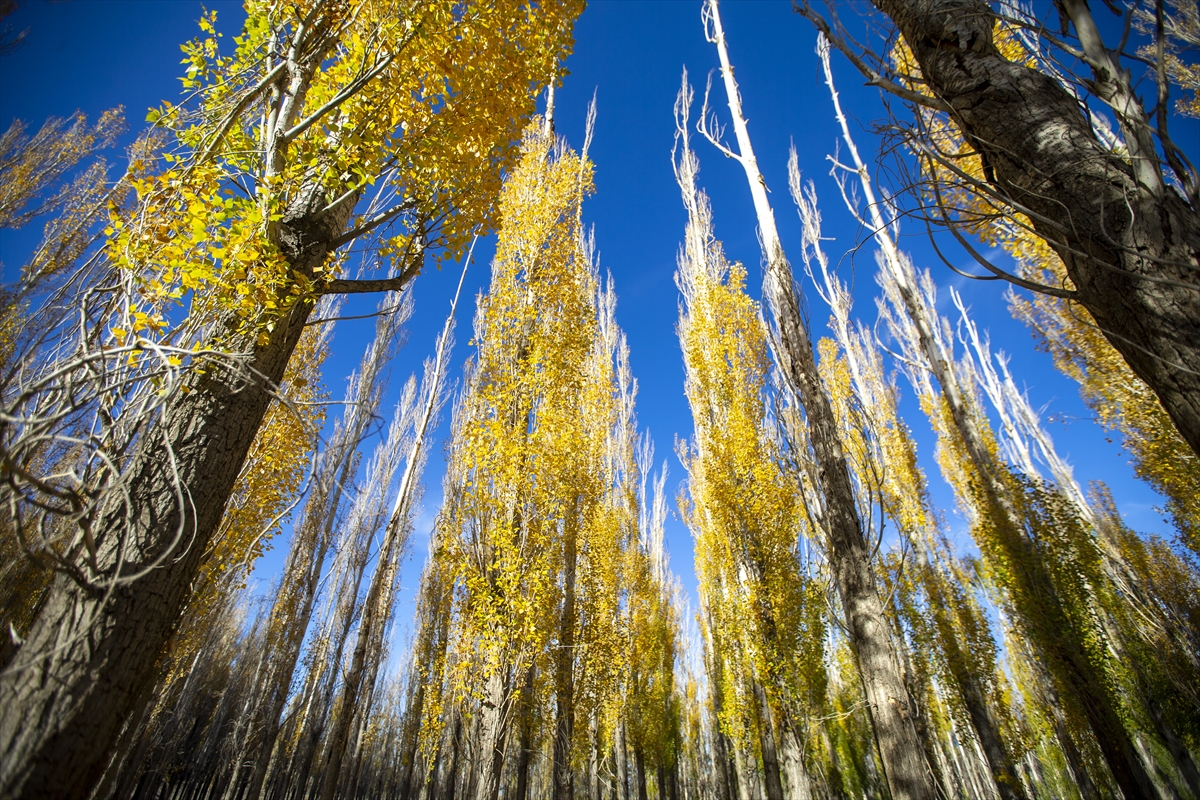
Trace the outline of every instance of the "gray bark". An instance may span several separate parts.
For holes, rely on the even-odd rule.
[[[577,543],[577,519],[571,518],[564,521],[564,572],[563,603],[561,613],[556,670],[556,718],[553,748],[553,800],[570,800],[574,793],[571,754],[574,731],[574,691]]]
[[[511,672],[502,675],[502,668],[496,668],[486,682],[485,696],[478,711],[478,748],[472,765],[473,775],[472,782],[474,786],[473,800],[496,800],[499,792],[509,729],[511,721],[511,708],[513,697]]]
[[[1097,140],[1078,103],[1054,78],[1028,66],[1004,59],[993,41],[994,12],[981,0],[874,0],[876,6],[892,18],[914,53],[930,89],[949,107],[951,117],[982,157],[988,182],[999,195],[1028,214],[1035,228],[1061,258],[1076,290],[1073,298],[1089,311],[1110,343],[1152,389],[1193,451],[1200,453],[1200,211],[1164,181],[1142,110],[1128,107],[1128,76],[1115,72],[1104,45],[1090,37],[1086,4],[1076,1],[1065,3],[1092,64],[1097,92],[1114,107],[1132,159],[1132,164]]]
[[[757,704],[759,720],[758,731],[763,764],[764,779],[767,800],[783,800],[783,787],[774,721],[764,688],[756,679],[751,687]]]
[[[622,719],[616,726],[616,730],[614,746],[614,756],[617,779],[617,800],[629,800],[629,786],[628,761],[624,720]]]
[[[271,399],[269,389],[279,383],[313,305],[300,301],[277,324],[265,344],[249,347],[248,373],[221,364],[192,379],[190,392],[173,398],[158,425],[146,433],[126,475],[129,505],[115,492],[95,525],[110,545],[101,553],[101,566],[115,567],[119,558],[127,574],[164,559],[147,574],[106,594],[87,590],[65,575],[57,575],[41,614],[18,655],[0,679],[0,794],[13,797],[84,798],[100,777],[120,730],[146,684],[154,682],[157,658],[178,623],[208,543],[219,524],[225,505]],[[349,210],[315,226],[304,209],[294,209],[282,221],[281,244],[295,272],[309,274],[324,262],[330,241],[345,227]],[[186,488],[189,503],[181,507],[176,497],[177,485]],[[132,538],[128,551],[120,554],[118,540]]]

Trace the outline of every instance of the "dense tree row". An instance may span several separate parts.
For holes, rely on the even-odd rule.
[[[879,2],[904,37],[874,59],[806,3],[845,149],[832,170],[848,210],[869,234],[879,292],[873,318],[861,313],[827,253],[816,187],[789,162],[790,190],[801,220],[800,272],[789,262],[752,144],[716,0],[703,2],[704,32],[716,49],[735,142],[725,143],[707,91],[695,131],[743,168],[757,220],[764,279],[760,297],[742,264],[727,259],[699,173],[686,72],[676,104],[675,174],[687,220],[677,262],[678,336],[693,427],[676,451],[686,473],[677,512],[693,537],[698,603],[694,610],[667,564],[667,474],[635,415],[637,390],[611,278],[600,274],[583,206],[593,188],[592,107],[580,152],[554,133],[554,89],[581,4],[312,2],[252,2],[234,56],[219,53],[213,17],[187,52],[190,103],[157,109],[117,183],[91,155],[121,131],[119,110],[97,122],[51,120],[33,137],[17,124],[0,141],[0,227],[49,216],[44,241],[0,304],[0,440],[3,462],[0,796],[260,800],[372,796],[418,800],[908,798],[1200,799],[1200,468],[1195,450],[1194,324],[1177,307],[1195,308],[1195,174],[1158,117],[1154,128],[1080,2],[1058,4],[1117,126],[1082,115],[1075,85],[1048,58],[1025,11],[960,2]],[[834,88],[831,47],[914,108],[905,141],[919,215],[1008,251],[1017,266],[1010,303],[1133,455],[1138,474],[1167,498],[1177,543],[1131,531],[1103,484],[1081,487],[1009,368],[953,289],[947,316],[933,278],[897,242],[903,201],[875,187]],[[407,652],[393,652],[399,585],[436,424],[451,394],[455,300],[419,381],[412,375],[387,408],[389,369],[414,306],[408,285],[427,260],[471,259],[476,239],[494,230],[497,248],[452,409],[445,473]],[[373,337],[336,405],[322,373],[346,294],[381,292]],[[1195,81],[1178,45],[1200,32],[1193,10],[1184,3],[1127,12],[1160,46],[1142,53],[1166,83]],[[1058,214],[1104,171],[1125,193],[1133,221],[1115,241],[1063,224]],[[1021,162],[1012,150],[1055,115],[1069,118],[1065,176],[1034,178],[1042,153]],[[913,426],[927,424],[966,531],[953,538],[918,458]],[[283,571],[266,597],[248,593],[245,579],[272,539],[290,528]],[[992,116],[1012,109],[1011,86],[1036,101],[1000,138]],[[1105,294],[1150,276],[1139,301]],[[350,262],[349,243],[366,244],[368,278]],[[901,417],[902,382],[926,419]],[[828,307],[827,338],[805,308]],[[1132,352],[1174,352],[1166,367]],[[965,84],[965,74],[993,81],[992,93]],[[545,114],[531,115],[545,85]]]

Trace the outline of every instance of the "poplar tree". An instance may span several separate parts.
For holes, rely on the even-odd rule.
[[[580,614],[596,595],[604,566],[619,554],[604,512],[606,441],[614,414],[612,353],[599,336],[596,271],[583,239],[580,212],[583,196],[591,190],[591,162],[556,144],[550,125],[535,125],[526,130],[520,163],[506,182],[499,203],[502,222],[489,292],[480,299],[474,339],[479,351],[456,421],[454,473],[462,475],[462,487],[439,521],[438,557],[456,590],[443,688],[445,710],[460,708],[476,717],[467,791],[475,798],[494,798],[498,792],[517,707],[531,699],[533,709],[551,703],[554,724],[532,731],[551,738],[554,796],[571,796],[580,667],[588,655],[587,626]]]
[[[849,373],[849,388],[868,423],[866,434],[876,440],[857,449],[868,463],[858,463],[860,482],[877,484],[882,508],[915,551],[922,587],[928,598],[928,610],[933,619],[934,644],[940,649],[940,664],[965,711],[990,767],[995,785],[1002,798],[1021,798],[1025,796],[1014,766],[1014,760],[1001,735],[995,708],[996,647],[981,611],[961,585],[961,576],[945,562],[937,517],[930,500],[926,478],[918,466],[915,446],[898,410],[893,390],[887,385],[880,356],[872,334],[850,322],[850,294],[831,272],[821,244],[820,216],[814,186],[802,187],[794,151],[789,161],[789,185],[803,224],[803,254],[806,270],[833,311],[831,325]],[[851,164],[843,171],[837,160],[833,171],[846,198],[854,195],[845,185],[845,173],[852,173],[869,205],[870,222],[861,218],[858,208],[849,207],[864,225],[877,226],[884,224],[867,171],[859,156],[834,85],[827,40],[819,38],[818,52]],[[841,403],[843,420],[853,419],[845,398]]]
[[[736,747],[748,749],[762,759],[767,797],[783,798],[785,776],[790,796],[805,797],[811,792],[804,766],[808,721],[821,708],[823,696],[823,586],[809,574],[800,554],[801,540],[814,534],[803,526],[802,498],[795,479],[783,465],[785,456],[768,414],[770,355],[759,307],[744,293],[745,269],[739,264],[729,265],[713,233],[708,198],[694,185],[698,162],[688,145],[686,109],[689,93],[685,84],[677,105],[677,140],[683,151],[675,171],[690,218],[675,280],[684,298],[679,325],[689,403],[693,414],[694,438],[681,457],[689,471],[687,520],[694,536],[699,586],[708,629],[722,633],[712,641],[714,668],[708,679],[718,686],[724,702],[720,722]]]
[[[791,272],[777,231],[763,180],[755,160],[715,1],[710,0],[705,7],[706,28],[711,24],[708,39],[716,44],[738,149],[736,153],[710,137],[725,154],[735,158],[745,171],[758,220],[765,264],[764,292],[774,323],[775,355],[788,390],[804,411],[804,431],[787,431],[792,443],[809,442],[814,466],[811,478],[822,503],[812,509],[827,543],[829,564],[844,608],[850,644],[854,652],[871,711],[871,717],[889,788],[894,798],[932,798],[934,789],[921,755],[922,749],[912,722],[913,715],[903,676],[900,655],[891,637],[868,542],[855,503],[854,491],[846,456],[832,408],[818,374],[813,346],[801,313]]]

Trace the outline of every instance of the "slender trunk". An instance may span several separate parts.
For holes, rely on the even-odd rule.
[[[425,376],[425,395],[420,416],[414,423],[413,437],[393,508],[387,523],[374,574],[364,602],[354,651],[333,716],[328,763],[325,771],[321,800],[332,800],[337,788],[338,778],[347,747],[351,721],[357,713],[364,719],[370,708],[358,709],[359,696],[363,689],[365,674],[371,678],[364,684],[371,687],[381,657],[384,635],[392,610],[396,575],[407,544],[412,508],[424,462],[426,433],[440,405],[448,344],[454,324],[454,316],[469,262],[468,256],[443,330],[437,341],[432,373]]]
[[[553,751],[553,800],[570,800],[573,796],[573,773],[571,761],[572,742],[574,733],[574,696],[576,572],[577,550],[577,524],[573,517],[564,523],[564,584],[556,669],[556,721]]]
[[[1004,744],[987,699],[987,692],[980,676],[973,671],[965,653],[961,650],[959,637],[948,613],[951,606],[943,589],[943,582],[946,578],[939,568],[930,563],[928,550],[924,542],[918,540],[916,549],[935,625],[939,631],[939,639],[954,682],[954,687],[965,708],[989,769],[993,785],[1001,800],[1027,800],[1009,753]]]
[[[435,797],[439,800],[454,800],[459,782],[460,764],[463,734],[461,714],[456,714],[450,744],[451,749],[449,762],[444,764],[444,769],[438,780]]]
[[[321,800],[332,800],[337,790],[338,779],[347,749],[352,721],[359,715],[365,715],[369,709],[359,707],[359,696],[363,688],[364,673],[368,671],[367,658],[378,660],[382,646],[383,633],[391,608],[392,587],[404,548],[403,527],[396,526],[399,533],[394,534],[390,525],[378,558],[378,564],[365,600],[357,637],[349,666],[345,673],[342,690],[332,711],[327,760],[322,779]]]
[[[527,670],[521,694],[519,723],[520,727],[516,768],[516,788],[514,800],[529,800],[529,776],[532,752],[532,733],[535,709],[533,703],[534,684],[536,679],[536,667],[531,665]]]
[[[634,756],[636,776],[637,796],[637,800],[648,800],[645,770],[645,762],[643,747],[639,744],[634,746]]]
[[[716,792],[717,800],[732,800],[737,793],[736,786],[736,774],[727,736],[720,730],[719,720],[722,709],[722,695],[719,686],[713,686],[713,709],[714,727],[712,738],[714,767],[716,772]],[[715,673],[709,668],[710,675]]]
[[[618,787],[617,800],[629,800],[629,784],[627,748],[626,743],[625,722],[622,720],[617,723],[614,747],[614,756]]]
[[[764,794],[762,790],[757,771],[751,763],[744,749],[735,745],[731,747],[733,754],[733,765],[736,775],[735,783],[738,793],[739,800],[756,800]]]
[[[1083,800],[1099,800],[1102,796],[1092,779],[1083,756],[1069,730],[1057,695],[1047,686],[1042,690],[1049,701],[1048,708],[1054,729],[1056,739],[1063,753],[1070,776],[1078,789]],[[1043,677],[1043,682],[1049,679]]]
[[[1175,762],[1181,774],[1188,789],[1196,798],[1200,798],[1200,770],[1188,746],[1180,740],[1164,719],[1162,710],[1151,697],[1148,701],[1148,710],[1165,745]]]
[[[764,779],[767,800],[783,800],[783,788],[772,713],[763,686],[755,679],[752,689],[758,708],[759,723],[758,727],[760,746],[762,755]]]
[[[868,204],[874,235],[882,254],[881,265],[915,330],[915,338],[925,360],[938,383],[954,429],[978,479],[972,486],[974,494],[970,499],[979,515],[995,524],[994,541],[983,549],[985,558],[1001,559],[1012,566],[1005,589],[1011,592],[1041,656],[1051,664],[1060,689],[1070,694],[1097,738],[1107,762],[1128,800],[1153,800],[1156,795],[1102,680],[1089,660],[1082,636],[1068,618],[1038,546],[1025,532],[1022,516],[1012,500],[1013,489],[1006,483],[979,430],[977,417],[969,406],[953,362],[935,333],[936,314],[919,290],[912,267],[899,252],[891,236],[855,148],[847,136]]]
[[[777,354],[782,372],[795,398],[803,401],[815,463],[815,478],[825,500],[823,524],[828,541],[832,573],[844,608],[850,642],[866,693],[875,737],[893,800],[932,800],[936,792],[923,760],[921,743],[912,723],[913,713],[871,561],[871,551],[858,516],[848,464],[839,438],[837,421],[819,375],[809,335],[800,310],[791,269],[784,254],[766,192],[766,186],[755,160],[715,1],[708,2],[739,153],[738,158],[746,173],[758,220],[766,262],[764,290],[779,330]]]

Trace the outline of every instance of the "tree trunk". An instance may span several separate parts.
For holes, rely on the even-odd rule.
[[[574,725],[575,608],[576,598],[577,523],[575,518],[565,520],[564,527],[564,547],[563,604],[561,613],[556,670],[556,718],[553,751],[553,800],[570,800],[573,796],[573,775],[571,756]]]
[[[792,800],[811,800],[812,792],[809,778],[804,763],[804,749],[797,731],[793,725],[785,724],[783,731],[781,746],[783,770],[787,778],[787,789],[786,796]]]
[[[509,712],[512,700],[512,676],[502,674],[498,667],[487,680],[485,694],[479,713],[479,745],[473,766],[474,800],[496,800],[498,795],[511,716]]]
[[[1000,196],[1028,214],[1036,230],[1058,253],[1075,287],[1075,300],[1089,311],[1110,343],[1153,390],[1192,450],[1200,455],[1200,294],[1195,281],[1200,271],[1200,214],[1175,189],[1161,181],[1161,166],[1152,150],[1141,153],[1132,166],[1097,140],[1076,99],[1051,76],[1023,64],[1006,61],[993,42],[994,12],[982,0],[874,0],[875,5],[892,18],[912,50],[931,91],[949,106],[951,117],[983,159],[986,178]],[[1139,150],[1140,126],[1122,125],[1128,148]]]
[[[644,750],[640,744],[634,746],[634,756],[636,776],[637,796],[637,800],[648,800],[647,786],[646,782]]]
[[[344,431],[346,441],[335,440],[323,461],[330,468],[319,478],[306,506],[304,517],[296,528],[284,575],[272,607],[264,653],[267,663],[256,708],[252,712],[250,745],[258,750],[247,754],[254,768],[246,787],[246,800],[259,800],[279,732],[280,720],[311,617],[317,587],[331,542],[332,528],[344,486],[356,461],[352,457],[362,432],[351,425]],[[355,403],[356,418],[364,421],[371,416],[375,404]]]
[[[763,686],[754,679],[752,689],[758,707],[759,725],[759,738],[763,764],[764,780],[767,800],[783,800],[783,788],[772,713]]]
[[[615,800],[629,800],[629,788],[628,761],[624,719],[617,722],[614,746],[614,758],[618,788]]]

